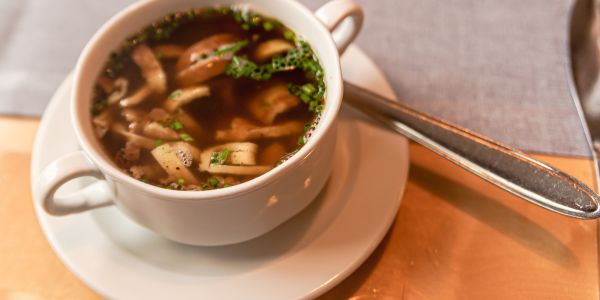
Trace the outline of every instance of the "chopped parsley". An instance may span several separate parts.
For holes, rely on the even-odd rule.
[[[210,160],[210,164],[213,165],[221,165],[225,163],[228,158],[230,153],[229,149],[223,149],[222,151],[214,152],[212,154]]]
[[[246,56],[234,56],[231,62],[226,69],[226,74],[234,78],[247,77],[256,80],[266,80],[270,79],[273,73],[293,70],[298,69],[305,70],[310,77],[316,79],[321,76],[323,72],[310,47],[306,42],[301,41],[297,47],[290,50],[283,56],[278,56],[274,58],[268,63],[262,65],[258,65],[252,61]]]
[[[306,132],[307,132],[312,128],[313,124],[312,122],[309,122],[305,124],[303,129],[305,133]]]
[[[157,139],[154,144],[154,146],[155,148],[160,146],[164,144],[164,141],[161,139]]]
[[[264,21],[262,25],[263,25],[263,29],[266,31],[270,31],[274,29],[275,25],[272,22],[268,21]]]
[[[183,92],[179,89],[174,91],[169,95],[169,97],[167,98],[175,100],[177,98],[181,96]]]
[[[220,182],[218,178],[214,177],[212,177],[208,179],[208,185],[213,188],[217,188]]]
[[[234,56],[231,62],[226,69],[226,74],[234,78],[246,77],[255,80],[267,80],[271,78],[274,73],[299,69],[304,71],[306,75],[313,83],[309,83],[299,86],[290,84],[288,87],[291,93],[300,98],[303,102],[307,104],[310,111],[316,113],[320,113],[323,108],[322,101],[326,89],[324,81],[324,72],[310,46],[307,42],[300,40],[296,41],[297,47],[288,51],[285,55],[275,57],[268,63],[262,65],[258,65],[252,61],[246,56]]]
[[[284,38],[288,40],[293,40],[295,39],[295,35],[294,32],[288,30],[284,32]]]
[[[236,42],[218,49],[214,50],[213,55],[216,56],[220,56],[229,53],[234,53],[240,50],[248,45],[248,40],[243,40]]]
[[[302,102],[308,105],[308,110],[319,114],[323,110],[323,106],[321,102],[323,95],[315,88],[313,84],[309,83],[301,86],[290,84],[287,86],[291,93],[300,98]]]
[[[177,179],[176,183],[181,186],[185,184],[185,180],[182,178],[178,178],[180,179]]]
[[[185,142],[193,142],[194,140],[189,134],[185,133],[181,133],[180,136],[181,140]]]
[[[108,106],[108,102],[106,98],[102,97],[96,97],[93,102],[92,107],[92,114],[95,116],[99,114]]]
[[[233,12],[233,17],[236,22],[239,23],[242,29],[247,31],[256,28],[261,28],[267,31],[271,31],[278,28],[282,28],[282,24],[278,21],[274,19],[266,18],[249,10],[242,8],[234,8],[232,12]]]
[[[169,125],[169,127],[175,130],[180,130],[184,128],[183,124],[180,121],[176,120],[170,120]]]
[[[298,138],[298,142],[296,143],[299,143],[297,144],[301,146],[305,144],[306,142],[305,136],[303,136],[305,135],[301,136]]]

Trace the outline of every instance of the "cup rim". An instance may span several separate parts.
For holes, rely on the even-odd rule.
[[[334,126],[341,105],[343,90],[339,53],[330,31],[324,25],[309,9],[295,0],[285,0],[291,7],[304,17],[306,21],[315,25],[319,35],[319,43],[325,43],[326,51],[331,53],[335,59],[331,68],[325,70],[331,82],[326,83],[325,107],[318,125],[308,141],[294,154],[287,160],[265,173],[245,182],[227,188],[201,191],[190,191],[172,190],[152,185],[133,178],[107,161],[100,153],[103,149],[98,149],[90,142],[90,138],[95,138],[94,134],[86,133],[82,126],[83,122],[91,122],[91,115],[86,107],[91,107],[91,101],[78,101],[78,96],[81,92],[83,71],[87,65],[92,63],[90,56],[99,43],[120,22],[136,14],[138,10],[144,7],[164,0],[150,0],[137,2],[124,8],[112,17],[97,31],[86,45],[77,62],[74,75],[70,107],[72,123],[80,145],[86,154],[99,169],[108,177],[124,182],[135,188],[148,194],[156,195],[165,200],[172,201],[190,200],[197,201],[206,201],[233,198],[240,195],[263,188],[275,182],[278,178],[291,172],[312,154],[330,129]],[[220,0],[209,1],[216,6],[223,1]],[[301,30],[295,29],[296,34],[302,35]],[[241,2],[251,3],[253,0],[245,0]],[[272,14],[275,18],[279,19],[276,14]],[[322,66],[323,58],[319,57]]]

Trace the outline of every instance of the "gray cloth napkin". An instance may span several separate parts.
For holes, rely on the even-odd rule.
[[[591,153],[583,125],[571,94],[567,70],[569,64],[567,50],[569,9],[574,0],[508,0],[502,1],[480,0],[457,0],[447,1],[425,0],[355,0],[364,7],[366,14],[365,27],[357,42],[378,64],[391,81],[400,99],[412,106],[526,151],[589,157]],[[0,113],[36,115],[41,113],[55,88],[74,65],[78,54],[93,32],[112,14],[132,1],[54,0],[36,0],[20,1],[0,0],[0,39],[7,42],[0,44]],[[305,4],[314,10],[327,0],[303,0]]]
[[[74,66],[80,52],[96,30],[114,14],[122,8],[135,1],[129,0],[18,0],[0,0],[0,50],[0,113],[24,115],[40,115],[43,111],[54,91]]]

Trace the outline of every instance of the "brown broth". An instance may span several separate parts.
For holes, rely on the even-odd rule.
[[[257,80],[245,77],[236,78],[224,73],[193,85],[207,85],[211,95],[195,99],[169,115],[169,119],[158,121],[161,125],[180,136],[179,140],[169,141],[150,136],[140,129],[149,124],[149,112],[156,108],[162,108],[164,102],[184,88],[189,87],[178,82],[177,58],[166,58],[154,52],[166,76],[167,92],[153,92],[140,104],[125,108],[118,103],[106,104],[106,100],[114,90],[103,90],[100,83],[96,89],[94,112],[96,129],[106,131],[98,136],[106,151],[118,167],[130,175],[147,183],[167,188],[187,190],[202,190],[226,187],[246,181],[261,175],[234,174],[226,172],[199,170],[200,160],[196,155],[191,166],[184,167],[193,175],[194,180],[179,179],[168,172],[152,153],[154,149],[142,147],[136,159],[126,158],[125,146],[128,139],[124,134],[96,123],[96,119],[108,118],[110,126],[120,124],[127,127],[128,132],[152,139],[157,147],[183,140],[200,151],[233,141],[216,140],[216,131],[229,129],[234,118],[242,118],[260,127],[270,126],[256,117],[249,109],[249,102],[265,90],[277,85],[291,85],[300,87],[309,83],[313,86],[324,86],[313,74],[302,68],[276,72],[267,80]],[[294,40],[290,41],[290,30],[277,21],[250,13],[251,18],[259,18],[260,22],[255,24],[240,20],[240,14],[225,8],[222,14],[220,9],[196,10],[194,17],[175,28],[168,39],[157,39],[134,37],[128,40],[131,46],[125,45],[120,55],[113,55],[107,66],[114,65],[114,57],[120,57],[121,68],[101,74],[98,81],[114,82],[118,78],[126,78],[129,84],[125,98],[147,84],[140,67],[129,57],[134,48],[145,45],[152,49],[161,45],[175,45],[185,49],[198,42],[216,34],[228,33],[237,37],[238,41],[247,40],[248,44],[234,54],[254,60],[260,43],[276,39],[286,41],[294,46]],[[272,168],[302,146],[305,135],[305,129],[282,137],[258,138],[240,142],[250,142],[259,146],[255,156],[255,165]],[[290,93],[288,97],[295,97],[300,104],[276,115],[272,127],[292,121],[303,124],[311,124],[318,113],[310,112],[306,103],[298,98],[299,94]],[[178,128],[175,123],[184,123],[180,120],[181,112],[187,113],[203,130],[199,133],[189,132],[190,128]],[[122,115],[125,109],[138,110],[143,119],[137,128],[131,128],[131,123]],[[216,164],[240,166],[232,163],[232,153],[225,160]],[[190,135],[193,140],[182,138],[181,133]],[[215,149],[212,156],[217,155],[219,151]],[[284,52],[274,57],[284,57]],[[140,143],[130,142],[140,147]],[[177,171],[182,166],[176,165]]]

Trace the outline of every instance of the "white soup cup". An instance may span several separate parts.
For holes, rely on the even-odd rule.
[[[355,37],[361,28],[363,16],[361,8],[349,0],[337,0],[327,3],[314,14],[296,1],[290,0],[151,0],[139,2],[126,8],[111,19],[95,34],[83,51],[76,65],[70,104],[72,123],[82,150],[68,154],[52,162],[36,178],[34,185],[35,196],[48,214],[60,216],[81,212],[114,204],[133,220],[166,238],[186,244],[208,246],[224,245],[242,242],[263,235],[298,213],[310,203],[324,186],[331,171],[336,137],[336,120],[342,99],[342,81],[339,56]],[[94,133],[91,118],[92,93],[95,82],[111,52],[118,48],[125,39],[152,22],[170,13],[208,6],[242,4],[248,4],[252,10],[281,21],[312,46],[324,70],[326,86],[325,107],[318,125],[310,139],[294,156],[267,173],[249,181],[224,189],[204,191],[180,191],[165,189],[141,182],[122,172],[105,153]],[[83,176],[96,177],[95,182],[70,195],[62,196],[54,195],[59,187],[68,181]]]

